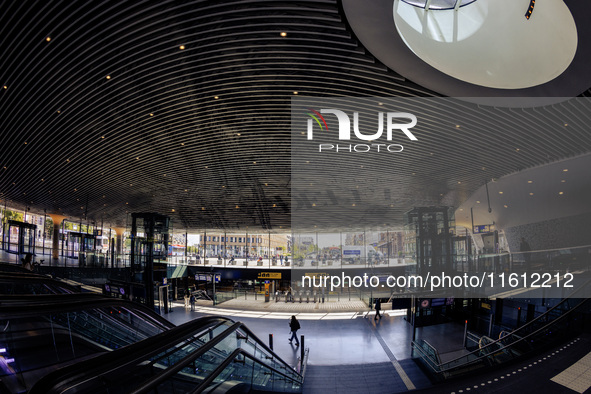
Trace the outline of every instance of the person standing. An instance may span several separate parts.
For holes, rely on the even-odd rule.
[[[299,321],[297,320],[295,316],[292,316],[289,324],[291,333],[291,339],[290,337],[289,341],[291,344],[293,340],[295,337],[296,345],[297,346],[299,346],[299,341],[297,335],[297,331],[301,328],[300,325]]]
[[[189,308],[189,301],[191,294],[190,290],[187,288],[185,291],[184,299],[185,303],[185,308]]]
[[[375,306],[376,314],[374,320],[377,320],[378,316],[379,317],[381,321],[381,317],[380,313],[381,309],[381,299],[379,298],[377,298],[375,302]]]

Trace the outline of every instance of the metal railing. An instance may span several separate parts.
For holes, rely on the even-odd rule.
[[[416,7],[423,8],[427,11],[430,10],[448,10],[453,9],[457,11],[459,8],[475,2],[477,0],[401,0],[403,2]]]
[[[231,381],[238,385],[247,385],[254,390],[262,388],[276,392],[301,392],[303,377],[274,353],[244,325],[223,317],[207,317],[191,321],[168,331],[118,350],[63,368],[44,377],[31,389],[30,393],[65,393],[86,388],[94,390],[107,390],[114,384],[119,391],[139,393],[159,391],[182,392],[199,392],[210,385]],[[131,374],[138,379],[123,379]],[[228,378],[227,372],[231,375],[232,379]]]
[[[444,379],[462,374],[478,368],[497,364],[512,360],[548,343],[553,338],[569,331],[569,319],[577,309],[589,304],[590,298],[574,298],[574,294],[583,297],[588,294],[582,294],[591,281],[587,281],[587,283],[569,297],[564,299],[545,313],[522,326],[496,340],[489,339],[483,343],[479,342],[479,348],[467,354],[443,363],[439,359],[437,353],[425,346],[424,341],[415,341],[411,342],[412,352],[417,352],[421,360],[435,376]]]

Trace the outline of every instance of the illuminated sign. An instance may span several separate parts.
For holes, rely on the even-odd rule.
[[[486,233],[493,232],[495,229],[494,223],[490,225],[482,225],[474,226],[473,231],[473,233]]]
[[[330,276],[326,273],[306,273],[303,275],[311,278],[316,277],[321,277]]]
[[[258,275],[258,279],[281,279],[281,273],[279,272],[259,272]]]

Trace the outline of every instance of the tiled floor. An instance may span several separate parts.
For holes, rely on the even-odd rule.
[[[387,388],[388,392],[407,391],[409,387],[424,387],[430,384],[425,376],[410,358],[410,342],[412,338],[412,328],[402,316],[385,316],[380,320],[374,320],[374,314],[368,315],[355,313],[313,314],[299,312],[298,317],[302,327],[298,334],[305,336],[305,346],[310,349],[305,389],[307,393],[323,392],[364,392],[371,393],[382,392]],[[259,338],[268,341],[269,333],[273,335],[274,349],[277,354],[292,365],[296,365],[300,352],[299,348],[288,343],[289,328],[288,323],[291,313],[229,310],[225,309],[201,308],[199,312],[190,312],[180,306],[174,308],[174,312],[167,315],[168,319],[177,324],[215,312],[217,316],[231,314],[230,318],[244,322]],[[432,342],[439,343],[437,329],[433,327],[418,330],[418,336],[433,335]],[[442,328],[448,335],[456,329],[460,330],[464,328],[446,327]],[[324,390],[323,387],[333,387],[328,391]],[[261,318],[260,313],[266,313],[265,318]],[[394,314],[395,310],[386,312]],[[446,346],[451,346],[446,340]]]
[[[559,374],[553,377],[551,380],[575,391],[579,393],[583,393],[591,387],[591,352],[568,368]]]

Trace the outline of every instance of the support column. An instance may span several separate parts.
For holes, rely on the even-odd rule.
[[[55,214],[46,214],[51,218],[53,222],[53,226],[52,249],[52,260],[56,261],[56,264],[59,258],[60,244],[59,240],[60,238],[60,229],[62,225],[63,220],[67,219],[66,217],[61,215]],[[50,265],[52,265],[51,263],[50,261]]]

